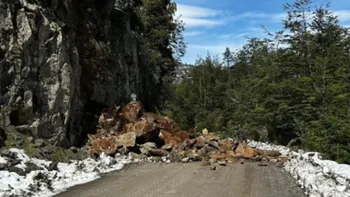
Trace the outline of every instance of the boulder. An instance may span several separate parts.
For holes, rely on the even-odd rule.
[[[224,139],[226,140],[220,140],[218,143],[220,147],[220,151],[222,152],[233,151],[233,150],[235,143],[234,141],[229,139]]]
[[[116,136],[103,136],[97,137],[93,135],[88,135],[89,140],[88,143],[90,144],[89,151],[88,151],[90,155],[99,155],[103,153],[108,154],[106,155],[114,154],[116,153],[118,149],[117,138]]]
[[[127,104],[122,110],[120,114],[119,114],[122,120],[126,121],[128,123],[133,123],[137,121],[138,121],[141,116],[143,112],[143,107],[141,103],[139,102],[132,102],[128,104]]]
[[[218,164],[222,166],[227,166],[226,160],[222,160],[218,161]]]
[[[256,153],[259,155],[261,155],[265,157],[277,157],[281,156],[281,153],[277,151],[265,150],[256,149]]]
[[[184,157],[186,158],[181,159],[181,162],[186,163],[188,163],[190,159],[188,157]]]
[[[158,127],[153,123],[145,120],[141,120],[134,123],[129,123],[125,125],[124,129],[124,133],[135,133],[140,142],[137,143],[144,143],[148,142],[153,141],[158,137],[160,131]]]
[[[163,130],[167,131],[171,133],[175,133],[180,131],[180,128],[178,124],[173,120],[167,117],[163,117],[153,113],[144,113],[142,117],[142,118],[147,120],[150,121],[157,123],[160,129]]]
[[[227,156],[228,158],[227,154],[216,152],[212,153],[209,155],[210,158],[216,161],[217,160],[226,160]]]
[[[140,150],[141,154],[146,155],[148,155],[149,151],[154,148],[157,148],[156,144],[152,142],[147,142],[147,143],[140,145]]]
[[[169,152],[165,150],[161,149],[160,149],[153,148],[149,150],[148,154],[151,156],[165,156],[169,155]]]
[[[119,146],[128,147],[134,147],[136,142],[136,134],[133,132],[129,132],[131,133],[127,133],[119,135],[116,137],[116,141],[118,148]]]
[[[256,150],[251,147],[246,145],[241,144],[237,147],[236,152],[235,152],[237,157],[242,157],[246,159],[251,159],[257,155],[257,154]]]
[[[200,137],[195,138],[194,142],[194,146],[199,149],[199,148],[203,148],[204,147],[206,143],[206,139],[202,136],[198,136]]]
[[[182,144],[183,140],[179,137],[175,135],[170,132],[163,130],[161,130],[160,133],[160,138],[164,140],[165,146],[166,144],[168,148],[170,145],[173,149],[177,149]]]
[[[7,136],[5,132],[5,130],[0,127],[0,148],[4,146],[5,146],[5,142],[7,138]]]
[[[57,161],[55,162],[51,162],[47,168],[49,171],[55,171],[53,170],[58,171],[58,162]]]

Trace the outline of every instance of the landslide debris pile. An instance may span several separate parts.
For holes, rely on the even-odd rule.
[[[270,151],[255,149],[243,143],[230,139],[219,139],[215,134],[205,132],[201,136],[196,136],[192,130],[188,131],[184,131],[172,120],[167,117],[163,117],[153,113],[144,112],[141,102],[131,102],[122,109],[118,106],[105,110],[100,116],[96,134],[88,136],[88,151],[90,155],[97,156],[103,153],[113,155],[117,153],[126,154],[132,154],[135,158],[140,159],[144,157],[150,157],[155,161],[161,161],[186,162],[195,161],[202,162],[203,165],[212,165],[216,163],[224,166],[230,163],[240,162],[244,164],[243,160],[263,162],[272,162],[277,164],[283,166],[287,159],[281,156],[278,151]],[[214,170],[216,168],[210,167]]]

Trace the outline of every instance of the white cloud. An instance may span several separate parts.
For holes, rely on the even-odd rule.
[[[177,11],[175,15],[175,17],[180,17],[180,19],[184,22],[186,27],[188,28],[193,27],[211,27],[225,24],[225,19],[221,18],[224,12],[217,10],[206,8],[195,6],[191,6],[182,4],[178,4],[177,7]]]
[[[337,11],[333,11],[334,15],[338,16],[339,21],[341,22],[345,22],[350,21],[350,10],[335,10]]]
[[[191,32],[186,32],[184,33],[185,37],[186,37],[196,36],[201,35],[205,33],[202,31],[189,31]]]
[[[177,13],[176,13],[178,16],[181,15],[185,17],[198,18],[209,17],[213,17],[218,15],[222,12],[221,11],[212,9],[195,6],[191,6],[182,4],[177,4]]]
[[[255,12],[245,12],[231,17],[231,20],[235,21],[240,20],[246,19],[263,20],[271,22],[281,22],[287,15],[284,13],[273,13]]]

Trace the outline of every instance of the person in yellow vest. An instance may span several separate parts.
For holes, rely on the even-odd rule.
[[[208,135],[209,132],[207,128],[204,128],[202,131],[203,136],[204,135]]]

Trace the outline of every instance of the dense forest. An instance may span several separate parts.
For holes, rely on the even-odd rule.
[[[269,141],[285,145],[297,145],[304,149],[324,152],[324,157],[344,163],[350,163],[350,42],[349,29],[341,26],[337,18],[330,10],[330,5],[315,7],[310,0],[297,0],[294,4],[284,6],[287,16],[283,23],[283,29],[275,33],[266,31],[266,39],[250,38],[241,50],[233,52],[228,48],[223,53],[223,61],[210,55],[197,61],[196,65],[191,68],[185,80],[172,86],[173,92],[173,99],[169,100],[167,113],[185,128],[195,127],[197,131],[206,128],[226,136],[235,137],[242,139],[247,138],[264,141]]]

